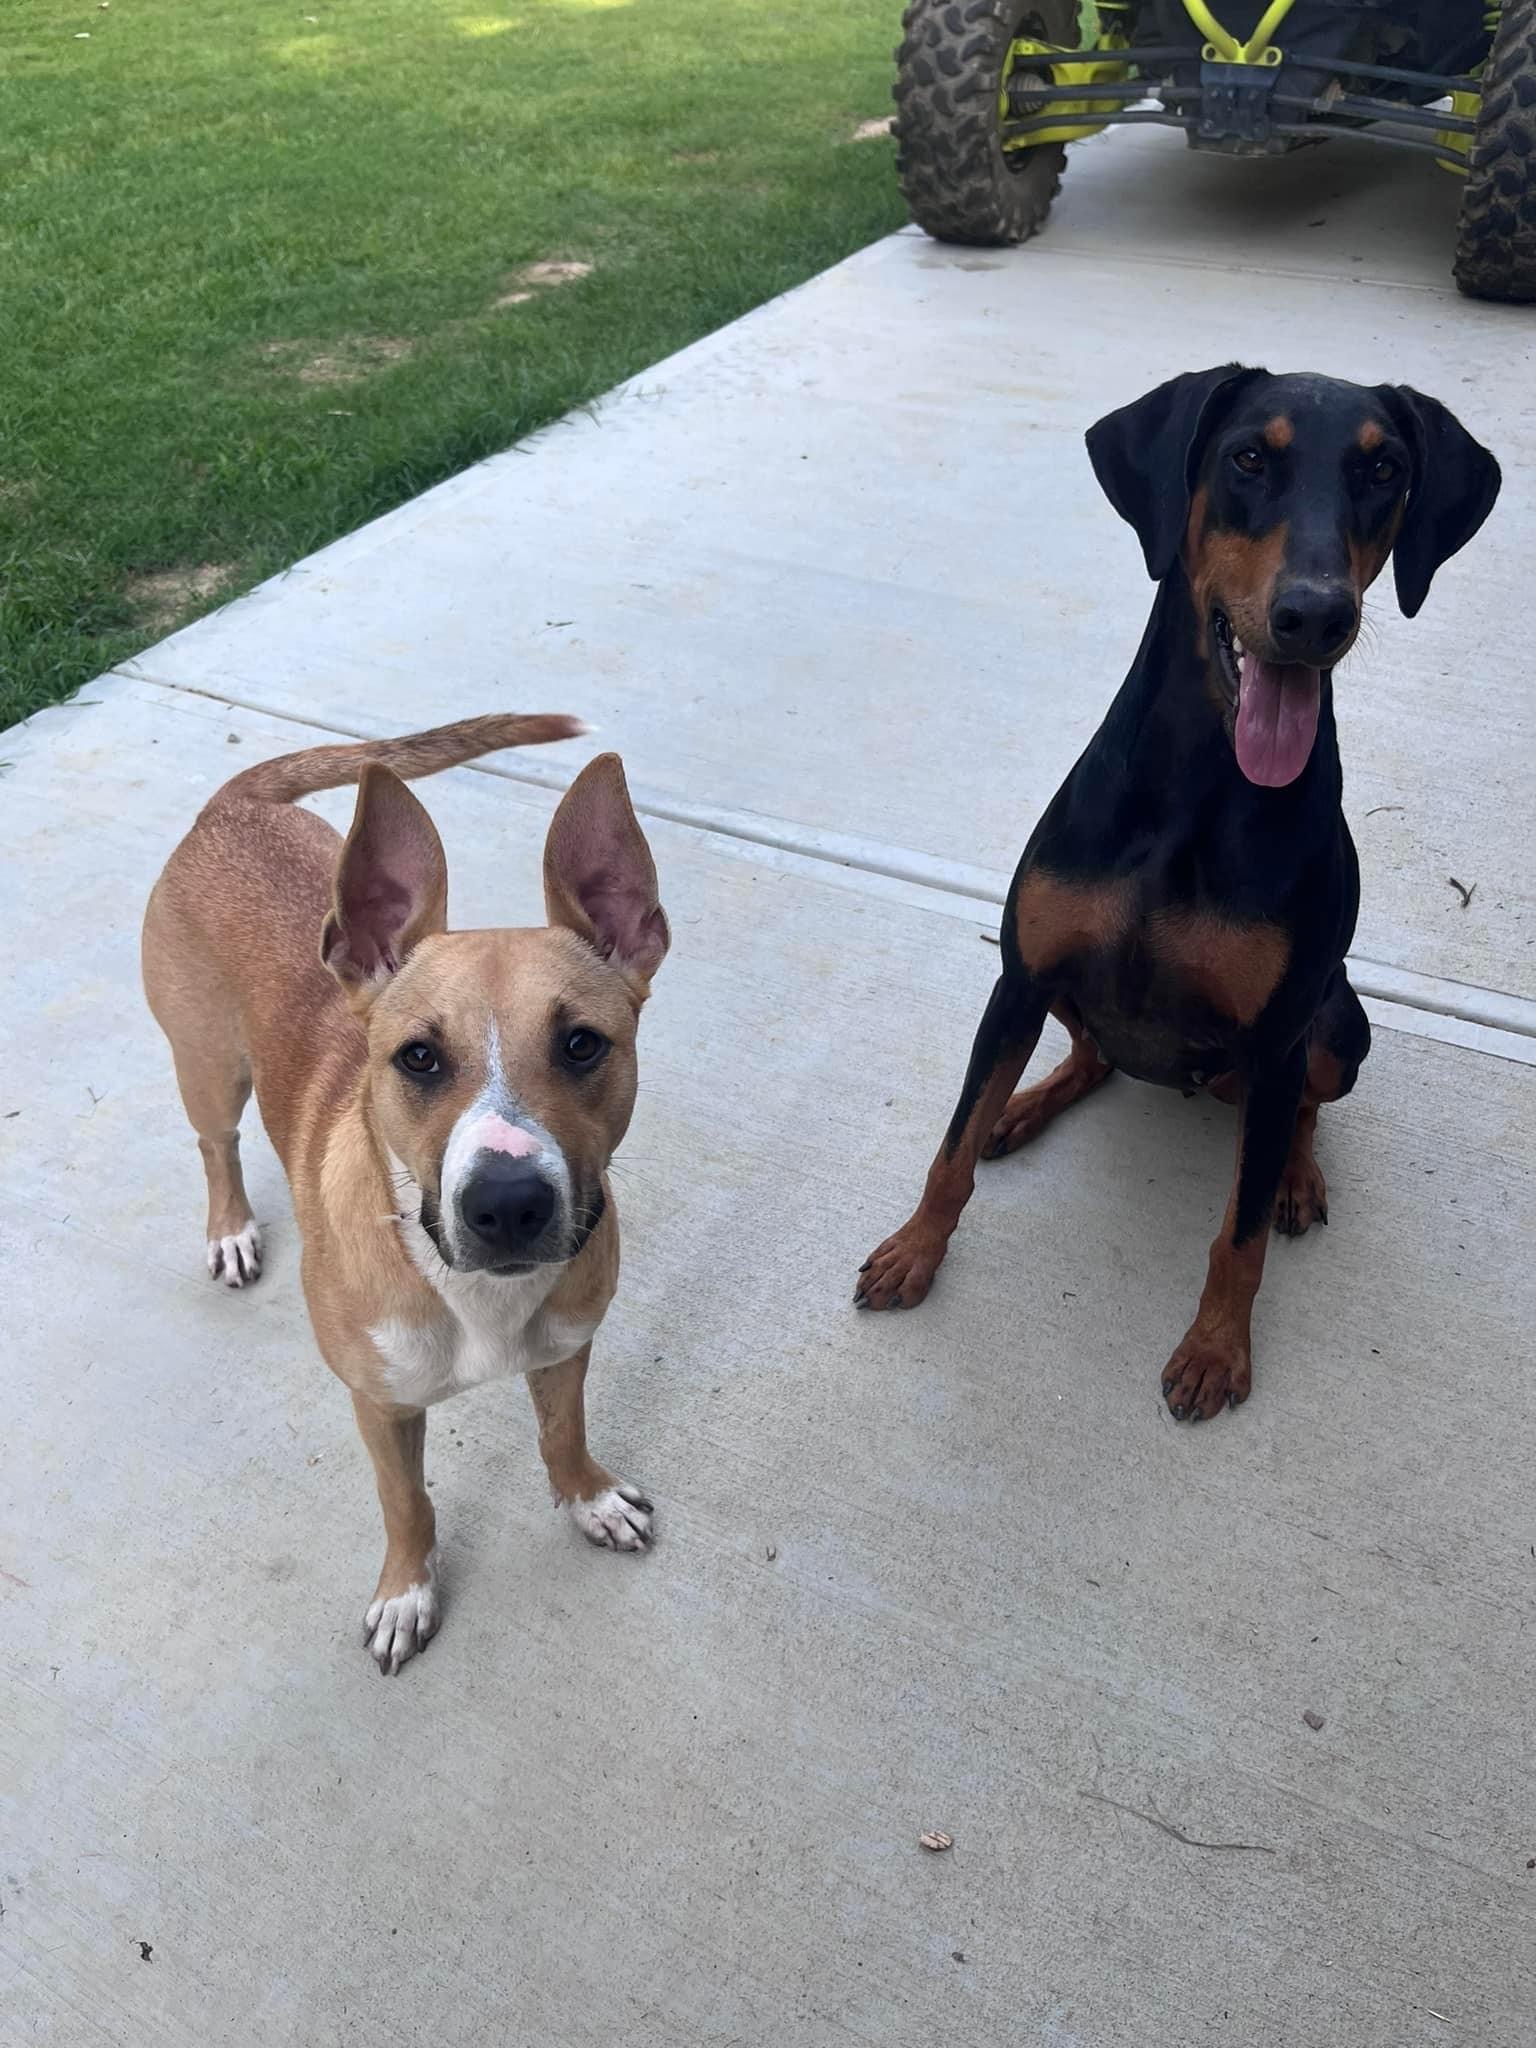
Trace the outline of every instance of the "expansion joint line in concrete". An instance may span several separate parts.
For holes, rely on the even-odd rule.
[[[637,813],[718,837],[761,846],[804,859],[889,879],[933,894],[932,909],[987,922],[1006,899],[1007,877],[989,869],[726,806],[692,802],[672,795],[631,787]],[[1536,1001],[1510,993],[1409,970],[1353,954],[1347,966],[1358,993],[1400,1011],[1468,1026],[1488,1035],[1481,1049],[1498,1052],[1497,1037],[1536,1042]],[[154,677],[136,664],[119,672],[131,679],[165,687],[337,739],[362,741],[388,735],[299,716],[280,708]],[[516,766],[487,760],[467,764],[468,771],[543,789],[564,790],[573,772],[527,757],[516,757]],[[1536,1064],[1532,1044],[1505,1047],[1506,1055]],[[1463,1035],[1447,1030],[1448,1042],[1467,1043]],[[1421,1024],[1419,1035],[1440,1036]]]

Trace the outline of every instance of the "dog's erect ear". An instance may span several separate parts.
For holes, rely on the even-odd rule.
[[[608,752],[593,759],[574,780],[552,819],[544,854],[544,889],[549,923],[572,930],[615,963],[642,997],[670,944],[668,922],[659,904],[655,866],[632,806],[619,756]]]
[[[1382,386],[1377,393],[1413,452],[1413,468],[1406,508],[1393,551],[1394,573],[1399,605],[1404,615],[1413,618],[1424,604],[1436,571],[1474,536],[1491,511],[1501,485],[1501,468],[1492,454],[1476,441],[1442,403],[1405,386]]]
[[[446,929],[447,901],[446,863],[440,839],[425,809],[396,774],[375,761],[361,770],[354,818],[337,865],[332,907],[322,928],[320,959],[354,999],[365,1001],[397,970],[421,938]]]
[[[1095,475],[1114,509],[1136,530],[1152,580],[1160,581],[1171,571],[1184,539],[1196,469],[1218,400],[1232,396],[1237,386],[1267,373],[1230,364],[1200,372],[1185,373],[1159,386],[1144,397],[1105,416],[1087,431],[1086,444]]]

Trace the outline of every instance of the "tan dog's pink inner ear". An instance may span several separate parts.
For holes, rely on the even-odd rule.
[[[427,812],[396,774],[376,762],[362,770],[354,819],[337,866],[333,903],[321,935],[321,961],[350,990],[366,990],[396,972],[421,938],[446,928],[447,896],[446,864],[441,842]]]
[[[633,809],[619,756],[609,753],[596,757],[576,778],[556,811],[546,842],[544,862],[545,898],[550,923],[576,932],[636,983],[649,983],[671,943],[667,921],[659,903],[655,865]]]

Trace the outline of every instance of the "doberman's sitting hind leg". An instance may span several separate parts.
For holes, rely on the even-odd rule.
[[[1040,1134],[1062,1112],[1106,1080],[1113,1070],[1087,1035],[1076,1007],[1064,998],[1051,1004],[1051,1012],[1067,1031],[1072,1042],[1068,1054],[1047,1077],[1012,1096],[992,1130],[982,1151],[983,1159],[998,1159],[1016,1150]]]

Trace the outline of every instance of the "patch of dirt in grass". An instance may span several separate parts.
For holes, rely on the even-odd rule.
[[[570,258],[554,258],[531,263],[512,273],[503,281],[509,288],[493,301],[493,309],[497,310],[528,302],[541,290],[576,282],[590,275],[594,267],[591,262]]]
[[[157,633],[169,632],[191,607],[218,595],[235,576],[235,564],[204,563],[193,567],[165,571],[134,578],[127,585],[127,595],[145,627]]]
[[[684,165],[708,165],[719,161],[720,152],[715,149],[694,151],[675,151],[672,155],[672,162]]]
[[[894,122],[894,115],[862,122],[854,131],[851,140],[857,142],[883,138],[891,134]]]
[[[311,344],[300,341],[274,341],[262,345],[261,354],[276,366],[285,369],[301,383],[338,387],[358,382],[374,372],[406,359],[413,351],[413,343],[407,339],[360,335],[343,337],[317,353],[309,353]]]

